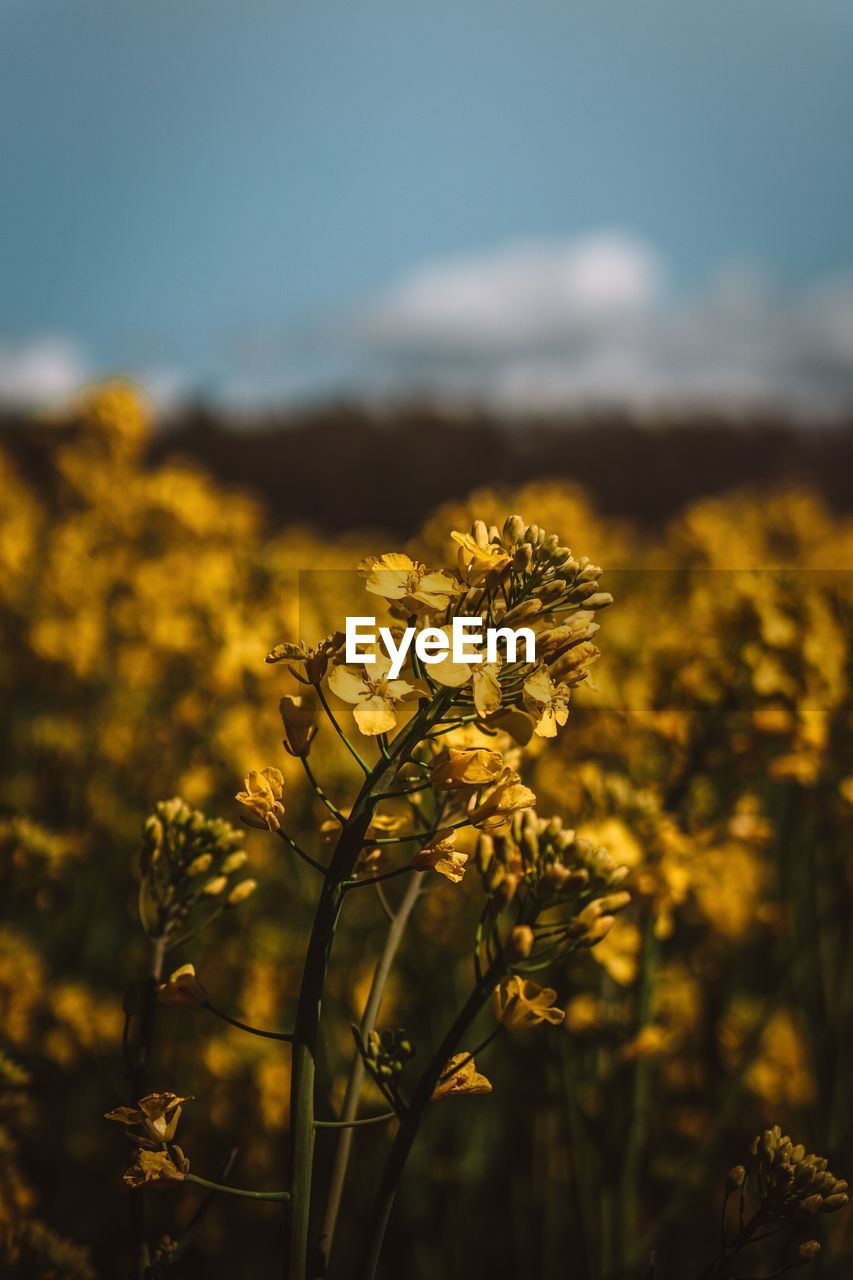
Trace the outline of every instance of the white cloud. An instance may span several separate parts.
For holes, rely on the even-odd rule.
[[[16,405],[28,406],[66,396],[79,387],[89,374],[85,360],[76,345],[66,339],[46,337],[15,346],[0,343],[0,401]]]
[[[414,389],[452,398],[477,399],[505,408],[557,408],[593,402],[647,406],[669,404],[734,408],[767,405],[804,413],[832,413],[853,408],[853,276],[837,278],[794,294],[783,292],[747,266],[725,266],[697,292],[679,295],[668,287],[665,268],[654,248],[624,234],[610,233],[564,242],[531,242],[417,270],[349,317],[349,342],[359,361],[355,380],[365,392],[396,394]]]
[[[853,271],[794,292],[783,290],[747,265],[723,264],[711,279],[688,293],[674,290],[663,257],[651,246],[625,233],[608,232],[565,241],[528,241],[471,256],[420,266],[375,299],[319,325],[307,324],[284,337],[266,332],[225,348],[214,372],[194,383],[227,409],[273,406],[341,393],[377,399],[425,393],[449,403],[478,402],[506,410],[553,409],[603,403],[653,409],[659,406],[727,408],[774,407],[810,418],[853,411]],[[0,344],[0,401],[30,404],[67,395],[88,378],[105,374],[69,341],[47,339],[14,348]],[[194,385],[188,374],[129,367],[163,408],[179,402]]]
[[[165,368],[129,367],[118,372],[105,368],[98,369],[77,344],[66,338],[45,336],[26,343],[12,344],[0,341],[0,404],[26,409],[61,400],[74,394],[86,383],[98,378],[126,375],[139,383],[158,410],[167,410],[179,403],[187,388],[186,375]]]
[[[561,333],[568,335],[581,323],[632,313],[653,304],[660,292],[661,270],[655,255],[642,243],[622,234],[601,234],[566,243],[526,242],[487,254],[437,263],[414,272],[374,304],[365,307],[358,320],[372,340],[394,346],[429,342],[447,346],[460,343],[499,348],[546,341]]]

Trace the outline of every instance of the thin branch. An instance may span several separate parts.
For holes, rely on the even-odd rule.
[[[407,865],[384,873],[360,880],[351,880],[344,882],[342,887],[347,892],[351,890],[372,885],[377,885],[383,882],[411,872],[417,869]]]
[[[186,1227],[178,1238],[174,1250],[169,1256],[168,1265],[172,1266],[181,1259],[191,1245],[202,1223],[215,1202],[217,1192],[211,1190],[202,1200],[192,1215]],[[234,1147],[221,1165],[218,1176],[219,1182],[228,1176],[238,1154],[238,1148]]]
[[[314,1120],[315,1128],[332,1129],[343,1129],[367,1126],[398,1118],[397,1113],[393,1109],[379,1115],[358,1119],[331,1121]]]
[[[384,891],[374,879],[372,882],[375,888],[377,896],[383,911],[389,923],[393,923],[395,918],[395,914]]]
[[[328,797],[316,778],[306,756],[300,754],[299,758],[311,786],[317,796],[328,810],[341,825],[345,825],[346,818]]]
[[[436,827],[429,833],[412,833],[404,836],[380,837],[365,839],[364,844],[369,847],[403,843],[414,841],[422,841],[426,842],[440,830],[451,831],[460,829],[470,825],[470,819],[466,817],[445,827]]]
[[[415,877],[408,885],[396,911],[393,915],[382,954],[377,962],[359,1031],[362,1041],[375,1028],[388,979],[408,921],[422,888],[422,877]],[[326,1205],[320,1233],[319,1246],[323,1258],[328,1262],[332,1247],[344,1188],[354,1133],[348,1128],[340,1132],[330,1179]],[[365,1072],[365,1064],[359,1051],[352,1061],[342,1111],[342,1119],[347,1120],[355,1118],[359,1104]],[[381,889],[377,885],[377,893],[384,899]]]
[[[377,798],[379,801],[383,801],[394,798],[404,798],[422,791],[429,789],[432,784],[428,781],[424,781],[415,784],[409,788],[381,793]]]
[[[284,831],[280,829],[275,832],[294,852],[316,871],[325,877],[327,869],[324,866],[305,851]]]
[[[293,1042],[293,1033],[284,1033],[256,1028],[228,1015],[216,1008],[209,1001],[201,1006],[225,1022],[243,1031],[260,1037],[287,1042]]]
[[[277,1201],[286,1201],[290,1199],[290,1193],[286,1191],[264,1192],[233,1187],[208,1180],[192,1173],[187,1173],[184,1180],[194,1183],[211,1191],[228,1195],[256,1200]]]
[[[321,685],[317,683],[315,687],[320,701],[326,714],[335,730],[353,757],[368,777],[372,770],[365,762],[357,750],[350,741],[337,720],[331,708]]]

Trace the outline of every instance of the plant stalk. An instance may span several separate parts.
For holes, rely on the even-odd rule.
[[[463,1035],[485,1005],[505,970],[505,962],[499,958],[494,961],[475,987],[449,1029],[427,1068],[418,1083],[409,1108],[404,1115],[386,1163],[374,1208],[373,1221],[363,1273],[363,1280],[375,1280],[379,1260],[398,1187],[419,1128],[442,1073]]]
[[[410,916],[422,888],[422,877],[416,875],[411,878],[390,925],[382,954],[377,963],[359,1029],[362,1041],[374,1030],[390,972]],[[353,1140],[352,1128],[342,1130],[337,1145],[319,1242],[318,1277],[325,1275],[333,1243]],[[354,1057],[348,1080],[341,1120],[348,1123],[356,1118],[365,1072],[364,1061],[358,1052]]]

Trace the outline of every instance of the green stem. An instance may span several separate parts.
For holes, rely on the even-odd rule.
[[[432,784],[428,781],[424,781],[416,784],[404,789],[388,791],[378,798],[383,801],[394,798],[403,798],[416,793],[429,789]]]
[[[643,1157],[648,1132],[651,1084],[651,1065],[648,1058],[641,1055],[634,1064],[631,1091],[630,1125],[622,1167],[620,1190],[620,1251],[622,1263],[626,1263],[637,1232],[639,1211],[638,1201]],[[641,1031],[649,1020],[656,976],[658,947],[655,931],[654,912],[650,909],[646,920],[637,1024],[637,1030]]]
[[[438,828],[427,834],[423,833],[415,833],[399,836],[370,838],[364,841],[366,845],[373,846],[405,843],[413,841],[419,841],[425,844],[436,834],[438,829],[449,831],[461,829],[470,825],[470,819],[466,817],[454,823]]]
[[[332,1129],[348,1129],[375,1124],[397,1118],[397,1112],[392,1109],[379,1115],[357,1119],[331,1121],[315,1120],[315,1128]]]
[[[366,776],[370,776],[371,770],[348,738],[340,725],[331,708],[321,685],[317,683],[315,687],[320,701],[327,716],[336,732],[350,753],[362,769]]]
[[[400,763],[404,762],[436,717],[441,715],[447,700],[439,698],[414,716],[391,744],[391,763],[381,759],[366,777],[346,825],[342,829],[330,865],[326,871],[307,948],[295,1020],[291,1088],[291,1130],[289,1180],[292,1198],[288,1220],[288,1264],[285,1272],[286,1280],[306,1280],[315,1135],[314,1093],[321,1007],[334,933],[345,894],[344,883],[351,878],[380,794],[393,783]]]
[[[412,872],[417,869],[410,866],[405,866],[382,874],[366,877],[364,879],[348,880],[343,887],[348,891],[362,887],[368,887]]]
[[[345,817],[329,798],[317,780],[308,761],[307,756],[300,755],[300,760],[308,780],[315,793],[327,809],[341,825],[345,825]]]
[[[165,933],[151,939],[148,973],[139,1016],[139,1030],[133,1050],[132,1088],[134,1104],[147,1093],[149,1066],[153,1043],[157,1009],[157,989],[162,980],[167,944]],[[135,1238],[136,1261],[134,1274],[140,1280],[147,1275],[151,1260],[148,1238],[146,1205],[147,1199],[144,1191],[134,1196],[131,1202],[132,1227]]]
[[[276,833],[298,856],[320,874],[325,876],[327,872],[327,868],[302,849],[284,830],[279,829]]]
[[[408,922],[422,888],[422,877],[414,877],[407,886],[405,893],[391,919],[383,951],[377,962],[359,1030],[362,1041],[375,1029],[388,979]],[[335,1234],[351,1151],[353,1139],[352,1131],[347,1127],[339,1137],[330,1179],[326,1205],[320,1235],[319,1248],[324,1265],[328,1265]],[[355,1053],[351,1066],[342,1111],[343,1121],[353,1120],[357,1112],[365,1074],[365,1066],[361,1053]]]
[[[217,1009],[209,1001],[202,1007],[227,1023],[243,1031],[260,1037],[287,1042],[293,1042],[293,1033],[283,1033],[260,1029],[254,1027],[230,1016]]]
[[[237,1188],[208,1180],[192,1173],[187,1173],[185,1180],[191,1182],[211,1191],[228,1195],[256,1200],[261,1200],[282,1202],[290,1200],[290,1193],[286,1191],[266,1192]]]
[[[419,1128],[436,1086],[460,1039],[486,1003],[504,971],[504,962],[499,959],[493,963],[476,986],[451,1026],[418,1083],[409,1108],[403,1117],[386,1163],[374,1208],[372,1226],[363,1273],[363,1280],[374,1280],[388,1224],[399,1184]]]

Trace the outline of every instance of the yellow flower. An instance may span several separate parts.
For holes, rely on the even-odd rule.
[[[468,585],[473,585],[485,579],[490,573],[499,573],[510,563],[510,554],[500,545],[487,541],[486,526],[482,525],[481,541],[472,535],[454,531],[450,534],[451,538],[459,547],[457,558],[460,575]]]
[[[441,830],[436,832],[429,844],[414,855],[410,865],[415,869],[420,871],[431,869],[444,876],[453,883],[459,883],[463,878],[468,858],[468,854],[455,849],[456,830]]]
[[[257,881],[253,879],[249,878],[241,881],[231,889],[226,900],[227,907],[234,907],[245,901],[257,888]]]
[[[555,685],[547,668],[542,665],[523,683],[524,705],[534,716],[538,717],[534,732],[539,736],[549,738],[556,737],[558,726],[565,726],[569,713],[570,688],[564,684]]]
[[[432,787],[438,791],[451,791],[482,786],[496,782],[505,768],[502,757],[498,752],[483,748],[450,748],[441,755],[431,769],[430,778]]]
[[[563,1011],[555,1006],[556,992],[550,988],[541,988],[533,982],[513,975],[494,991],[494,1006],[497,1019],[509,1030],[523,1029],[545,1021],[552,1025],[561,1025],[565,1015]]]
[[[602,1005],[597,998],[589,994],[579,994],[570,1001],[566,1013],[567,1028],[575,1034],[585,1033],[596,1029],[602,1022]]]
[[[141,1099],[136,1107],[128,1106],[120,1106],[107,1113],[105,1117],[129,1127],[138,1127],[142,1129],[142,1135],[131,1135],[144,1146],[171,1142],[174,1137],[184,1102],[191,1101],[192,1097],[180,1097],[171,1092],[151,1093]]]
[[[397,723],[396,703],[419,696],[419,691],[402,679],[392,680],[387,677],[392,662],[380,653],[372,665],[356,671],[344,665],[334,666],[329,681],[329,687],[339,698],[355,707],[354,718],[361,733],[368,736],[386,733],[394,729]]]
[[[325,677],[330,659],[338,653],[344,644],[344,633],[336,632],[320,641],[316,646],[311,646],[302,641],[296,644],[287,641],[277,645],[266,655],[265,662],[270,663],[285,662],[296,679],[305,684],[318,685]]]
[[[237,793],[236,798],[243,806],[262,820],[270,831],[277,831],[285,811],[282,801],[284,779],[281,771],[274,767],[268,767],[261,770],[251,770],[245,779],[245,790]]]
[[[123,1175],[124,1183],[133,1188],[138,1188],[150,1183],[165,1183],[185,1180],[190,1166],[179,1147],[173,1147],[173,1155],[164,1150],[152,1150],[140,1149],[135,1162]]]
[[[366,578],[366,590],[402,606],[409,613],[414,614],[426,612],[436,613],[444,611],[461,590],[459,583],[443,571],[431,571],[424,565],[412,560],[405,554],[392,552],[378,557],[369,557],[360,564],[359,568]]]
[[[209,997],[207,991],[198,978],[193,964],[189,962],[172,972],[167,981],[157,987],[157,1000],[162,1003],[186,1007],[201,1008],[207,1004]]]
[[[588,678],[590,670],[600,655],[600,651],[597,646],[589,642],[584,642],[572,647],[560,657],[550,663],[550,669],[553,677],[559,682],[565,682],[572,687],[581,683]]]
[[[603,941],[596,946],[592,953],[594,958],[614,981],[622,986],[630,986],[635,980],[637,975],[642,938],[639,928],[631,921],[619,920]]]
[[[491,792],[468,816],[472,825],[482,830],[496,830],[506,825],[514,813],[533,806],[536,802],[535,794],[527,787],[521,783],[519,776],[514,770],[505,769]]]
[[[311,744],[318,731],[315,721],[315,705],[302,696],[285,696],[280,699],[279,708],[285,734],[284,746],[289,753],[295,757],[307,757]]]
[[[619,1060],[624,1063],[632,1062],[642,1058],[658,1056],[665,1052],[672,1040],[672,1035],[670,1031],[656,1023],[647,1023],[633,1038],[621,1046],[618,1055]]]
[[[453,1056],[446,1065],[432,1096],[433,1101],[449,1096],[455,1096],[469,1094],[487,1094],[492,1092],[492,1086],[489,1080],[477,1071],[474,1059],[468,1053],[460,1053]]]
[[[461,688],[472,681],[474,705],[479,715],[485,718],[498,710],[501,705],[502,697],[498,675],[502,660],[493,663],[477,662],[455,662],[452,656],[452,628],[447,626],[436,628],[447,636],[449,646],[447,655],[439,661],[430,664],[429,673],[432,680],[445,687]]]

